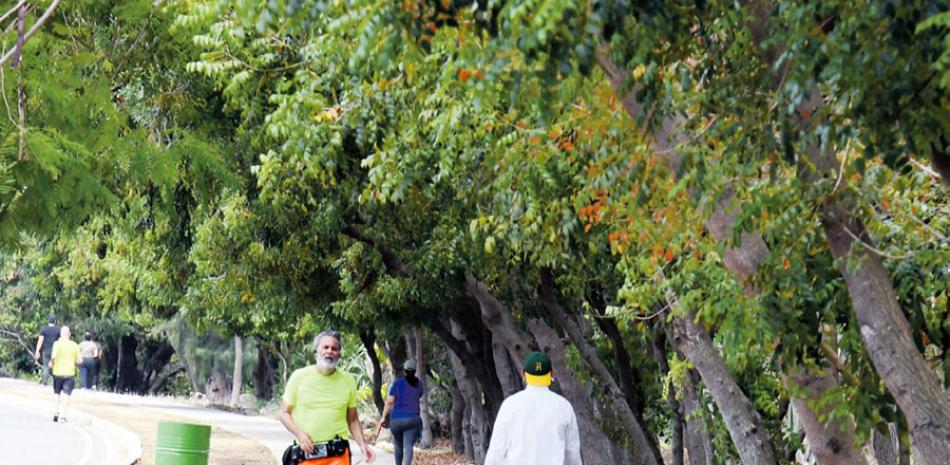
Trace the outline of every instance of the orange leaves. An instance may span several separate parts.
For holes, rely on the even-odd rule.
[[[485,75],[484,71],[477,69],[471,70],[463,68],[458,71],[458,79],[463,82],[467,82],[470,78],[483,79]]]
[[[574,146],[572,142],[570,137],[562,137],[559,141],[558,145],[558,149],[563,152],[570,151],[574,150]]]
[[[784,270],[788,270],[790,267],[791,266],[789,260],[785,259],[782,265],[782,269]]]
[[[623,244],[627,244],[629,239],[628,234],[624,232],[615,231],[608,234],[608,241],[612,243],[617,242]]]
[[[666,248],[660,245],[654,247],[651,257],[655,263],[658,259],[662,258],[666,263],[671,263],[674,259],[676,255],[671,248]]]
[[[672,262],[674,255],[673,251],[670,249],[666,249],[663,255],[664,259],[668,263]]]
[[[579,218],[586,223],[593,224],[600,223],[603,219],[603,214],[602,210],[603,206],[599,201],[581,208],[578,212]]]

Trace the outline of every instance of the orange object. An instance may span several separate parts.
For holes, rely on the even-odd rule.
[[[316,459],[312,459],[299,462],[299,465],[350,465],[350,452],[348,448],[343,455],[332,457],[328,457]]]

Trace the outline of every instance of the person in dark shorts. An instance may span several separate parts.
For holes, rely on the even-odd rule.
[[[42,372],[42,383],[47,385],[51,378],[49,364],[53,345],[60,336],[60,327],[56,325],[57,319],[55,315],[51,315],[48,319],[48,324],[40,330],[36,346],[34,357],[37,362],[41,364]]]
[[[424,392],[424,388],[419,379],[415,376],[417,365],[415,359],[409,359],[403,365],[405,376],[397,379],[390,388],[383,413],[383,426],[388,426],[393,434],[395,465],[411,465],[413,457],[413,446],[421,437],[422,423],[420,413],[420,399]]]
[[[52,421],[65,421],[71,394],[75,386],[75,378],[78,365],[82,363],[81,353],[78,344],[71,340],[70,328],[64,325],[61,329],[59,339],[54,343],[49,364],[52,370],[54,394],[58,395],[56,412]]]

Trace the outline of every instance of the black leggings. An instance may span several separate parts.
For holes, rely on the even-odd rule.
[[[394,452],[396,465],[411,465],[413,457],[413,446],[417,442],[421,435],[422,421],[418,416],[414,418],[404,418],[392,419],[390,427],[394,438]]]

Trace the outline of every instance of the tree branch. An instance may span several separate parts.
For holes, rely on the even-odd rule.
[[[24,42],[30,39],[39,29],[52,15],[56,8],[61,2],[61,0],[54,0],[44,13],[23,37]],[[3,66],[8,61],[17,53],[17,49],[15,48],[0,57],[0,66]]]

